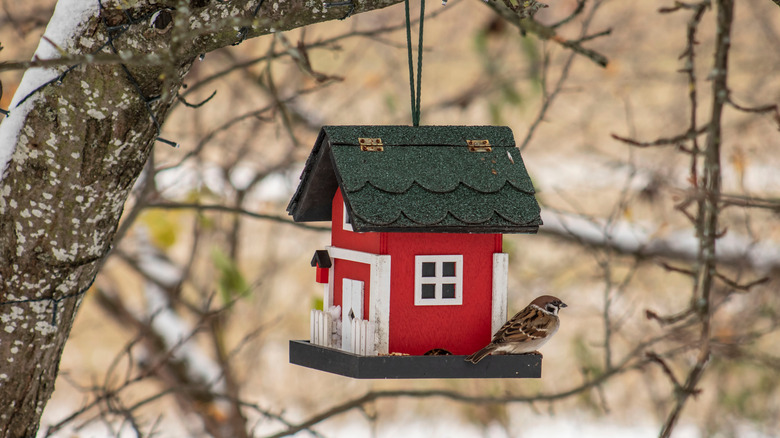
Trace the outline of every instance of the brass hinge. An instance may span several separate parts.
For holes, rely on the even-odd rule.
[[[358,138],[361,151],[383,151],[383,144],[381,138]]]
[[[489,140],[485,139],[486,140],[467,140],[468,147],[470,152],[490,152],[493,150],[490,146]]]

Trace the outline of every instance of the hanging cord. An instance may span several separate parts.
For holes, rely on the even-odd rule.
[[[422,65],[423,45],[423,28],[424,18],[425,0],[421,0],[420,10],[419,29],[418,55],[417,66],[416,93],[415,97],[415,84],[411,35],[411,24],[409,0],[405,1],[408,59],[410,83],[412,123],[415,127],[419,126],[420,114],[421,80]]]

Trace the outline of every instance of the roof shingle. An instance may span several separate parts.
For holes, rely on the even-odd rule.
[[[340,187],[352,216],[355,231],[453,232],[486,233],[535,233],[541,223],[539,206],[534,196],[534,189],[509,128],[488,126],[326,126],[322,130],[303,171],[301,182],[288,207],[288,211],[296,221],[330,220],[330,204],[336,189]],[[383,152],[361,151],[358,138],[382,138]],[[487,152],[470,152],[465,140],[489,140],[492,151]]]

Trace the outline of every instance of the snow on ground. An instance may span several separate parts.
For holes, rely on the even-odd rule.
[[[508,430],[496,423],[484,427],[462,422],[461,418],[445,416],[435,419],[418,417],[389,422],[383,422],[374,429],[360,416],[354,415],[347,421],[336,420],[318,425],[314,429],[324,437],[335,438],[397,438],[513,438],[536,437],[565,438],[653,438],[658,436],[659,425],[643,422],[638,424],[624,425],[589,419],[558,416],[537,416],[528,419],[528,424],[517,424]],[[76,436],[95,438],[126,437],[137,436],[127,424],[118,435],[108,432],[103,424],[96,422],[77,431],[75,428],[66,428],[53,435],[54,438]],[[156,431],[159,437],[188,436],[192,431],[185,430],[181,424],[166,414]],[[695,426],[682,425],[675,429],[675,438],[699,438],[703,436]],[[279,431],[279,427],[269,427],[255,430],[254,436],[260,437],[270,435]],[[739,436],[746,438],[772,438],[768,435],[759,434],[746,428]],[[293,436],[300,437],[312,436],[304,431]],[[64,417],[68,410],[61,410],[57,413]]]
[[[612,422],[594,420],[586,414],[579,415],[575,413],[555,416],[537,415],[514,416],[510,420],[511,424],[508,429],[496,423],[483,427],[470,423],[463,422],[461,418],[445,415],[435,418],[426,418],[420,415],[401,418],[382,422],[374,430],[361,414],[350,414],[348,420],[327,422],[313,428],[325,437],[342,438],[394,438],[398,437],[409,438],[514,438],[537,437],[564,438],[654,438],[658,436],[660,425],[647,421],[638,420],[629,424],[619,424]],[[694,426],[684,424],[677,427],[674,434],[675,438],[699,438],[705,435]],[[746,427],[739,437],[752,438],[771,438],[770,436],[757,433]],[[255,436],[262,437],[279,431],[279,428],[255,430]],[[306,432],[302,432],[294,436],[311,436]]]
[[[414,421],[395,423],[377,431],[376,438],[402,437],[407,438],[422,438],[437,437],[460,438],[482,437],[486,438],[531,437],[572,438],[653,438],[658,436],[658,426],[650,425],[619,425],[596,421],[584,422],[573,419],[565,419],[563,415],[555,417],[535,418],[531,424],[518,426],[509,431],[495,423],[483,429],[476,426],[462,423],[455,419],[448,421],[431,422],[427,419],[419,418]],[[325,428],[320,429],[325,435],[343,438],[354,438],[370,436],[368,428],[364,426],[339,430],[328,433]],[[694,427],[681,427],[676,430],[675,437],[682,438],[696,438],[700,436]]]

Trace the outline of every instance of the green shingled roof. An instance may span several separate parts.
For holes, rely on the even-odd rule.
[[[301,182],[288,207],[288,211],[296,221],[326,221],[331,219],[331,200],[337,188],[341,187],[356,231],[534,233],[542,223],[532,184],[508,127],[480,126],[327,126],[322,129],[301,176]],[[362,151],[358,142],[358,138],[382,138],[383,151]],[[465,140],[489,140],[492,150],[488,152],[470,152]]]

